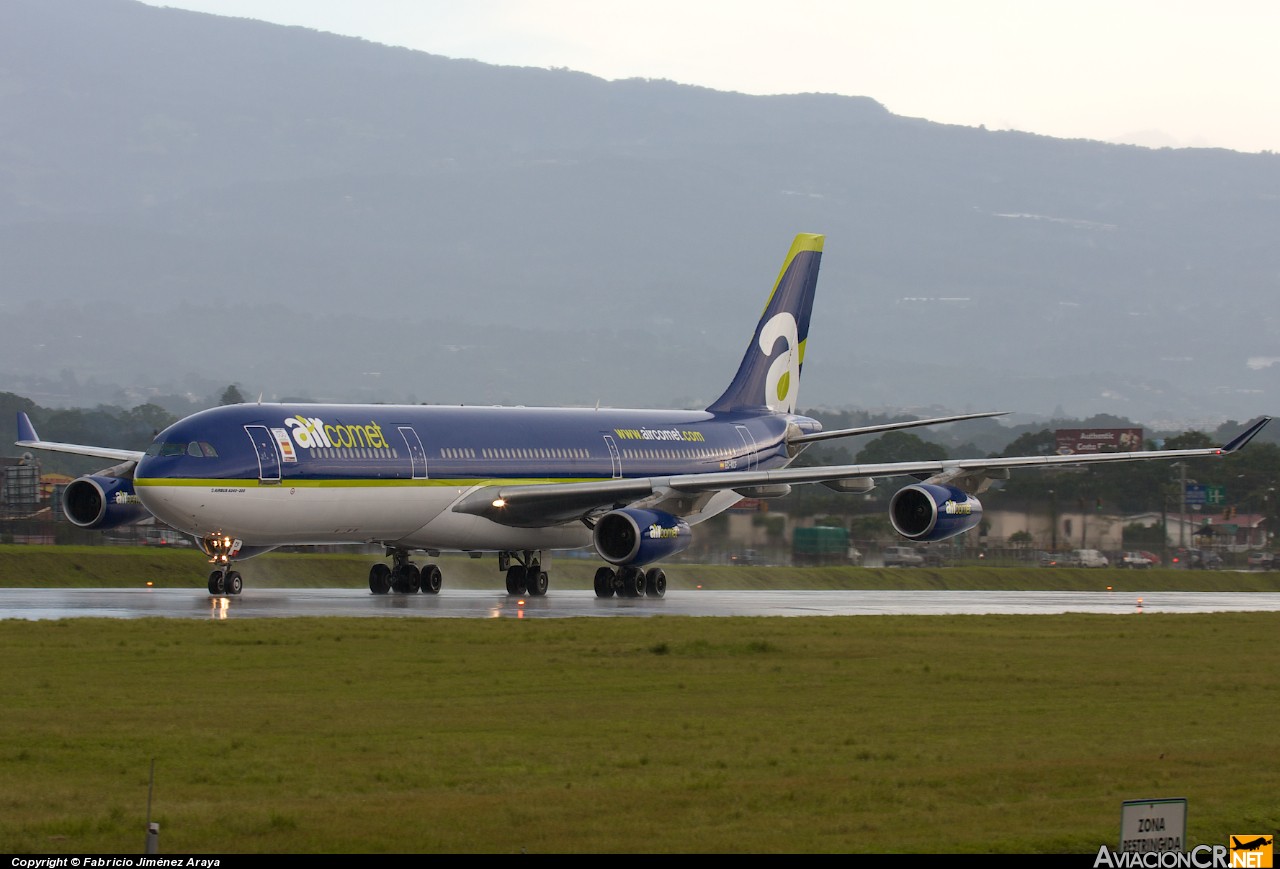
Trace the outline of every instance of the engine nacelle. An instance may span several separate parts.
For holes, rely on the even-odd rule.
[[[896,532],[906,538],[918,541],[939,541],[958,535],[976,526],[981,521],[982,507],[978,499],[960,489],[950,486],[923,483],[907,486],[895,493],[890,502],[890,521]]]
[[[690,527],[683,519],[661,511],[633,508],[623,508],[609,512],[596,523],[593,535],[595,548],[602,558],[614,565],[642,566],[682,551],[693,541]]]
[[[106,530],[138,522],[152,515],[141,504],[134,491],[132,479],[97,475],[87,475],[79,478],[67,485],[63,493],[62,504],[63,512],[74,525],[87,529]]]

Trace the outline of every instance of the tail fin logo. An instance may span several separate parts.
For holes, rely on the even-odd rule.
[[[799,384],[823,244],[823,235],[799,234],[795,239],[752,334],[733,380],[721,396],[706,409],[712,413],[749,412],[796,413]]]
[[[798,335],[798,326],[793,314],[783,311],[774,316],[761,326],[758,342],[761,352],[770,358],[779,339],[785,342],[785,349],[771,364],[766,377],[764,403],[773,412],[795,413],[797,387],[800,378],[801,356]]]

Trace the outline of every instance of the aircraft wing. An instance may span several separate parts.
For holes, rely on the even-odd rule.
[[[144,452],[93,446],[44,441],[39,438],[26,412],[18,412],[17,417],[17,427],[18,439],[14,444],[19,447],[36,449],[109,459],[117,462],[136,461],[142,458]]]
[[[454,512],[483,516],[497,523],[515,527],[530,527],[589,518],[594,513],[630,504],[655,494],[695,496],[720,491],[792,484],[836,483],[840,481],[909,476],[932,483],[950,483],[966,489],[983,481],[1002,477],[1008,469],[1077,466],[1088,464],[1223,456],[1241,450],[1272,418],[1264,417],[1222,447],[1190,449],[1062,455],[1008,457],[791,468],[760,471],[733,471],[572,483],[489,485],[472,491],[453,505]]]

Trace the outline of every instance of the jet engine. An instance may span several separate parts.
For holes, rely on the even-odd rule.
[[[593,535],[593,541],[598,554],[613,565],[643,566],[682,551],[692,543],[692,533],[688,524],[680,518],[661,511],[635,508],[620,508],[607,513],[596,524]]]
[[[895,493],[890,502],[890,521],[896,532],[906,538],[919,541],[939,541],[958,535],[974,527],[981,521],[982,507],[977,498],[952,486],[922,483],[907,486]]]
[[[138,522],[152,515],[141,504],[134,491],[132,479],[96,474],[81,477],[68,484],[63,493],[63,510],[69,521],[77,526],[88,529],[106,530]]]

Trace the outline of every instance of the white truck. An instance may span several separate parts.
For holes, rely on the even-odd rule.
[[[1074,549],[1070,554],[1068,561],[1069,565],[1088,568],[1104,568],[1109,566],[1109,559],[1097,549]]]

